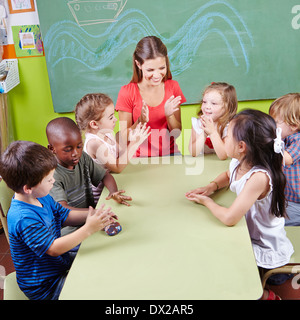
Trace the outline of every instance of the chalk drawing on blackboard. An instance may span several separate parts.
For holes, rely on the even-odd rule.
[[[248,73],[250,66],[249,56],[247,47],[253,47],[254,43],[252,35],[242,17],[236,9],[225,1],[210,1],[198,9],[176,33],[171,39],[162,39],[166,44],[176,43],[176,46],[168,52],[172,68],[172,74],[179,75],[192,66],[194,60],[197,55],[203,42],[209,38],[213,34],[217,35],[219,39],[215,44],[216,49],[220,46],[222,42],[226,44],[227,52],[237,68],[243,60],[245,64],[245,73]],[[220,54],[226,54],[224,52]],[[238,45],[235,44],[237,41]]]
[[[226,51],[219,51],[221,56],[226,54],[232,59],[234,66],[244,65],[245,74],[249,72],[250,65],[248,50],[249,46],[254,46],[252,35],[238,11],[225,1],[212,1],[202,6],[169,38],[164,37],[156,28],[144,12],[138,9],[128,9],[122,12],[116,22],[108,26],[102,34],[92,35],[72,21],[66,20],[57,22],[50,27],[44,39],[44,44],[47,49],[47,62],[54,67],[65,59],[72,59],[84,65],[91,70],[98,71],[107,68],[128,46],[134,46],[143,37],[147,35],[155,35],[161,38],[168,48],[172,74],[179,75],[193,66],[199,53],[201,44],[213,34],[217,40],[213,47],[216,51],[221,44],[226,46]]]
[[[70,10],[75,20],[79,26],[91,25],[101,23],[115,22],[117,18],[122,11],[127,1],[128,0],[96,0],[92,1],[86,0],[76,0],[72,1],[69,1],[68,4]]]

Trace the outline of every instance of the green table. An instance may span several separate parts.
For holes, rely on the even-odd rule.
[[[206,155],[197,159],[182,156],[134,160],[150,163],[129,164],[121,174],[114,175],[120,189],[126,189],[126,194],[133,197],[130,207],[117,204],[112,200],[106,201],[107,190],[104,191],[99,203],[107,203],[119,217],[119,221],[123,228],[122,232],[115,236],[109,237],[103,231],[97,232],[83,242],[66,280],[60,299],[145,300],[251,299],[259,299],[262,294],[262,287],[245,220],[243,218],[235,227],[227,227],[215,218],[205,207],[188,201],[185,197],[185,192],[208,183],[217,175],[228,169],[229,161],[219,161],[215,155]],[[236,196],[229,190],[222,190],[214,195],[215,200],[222,205],[228,206]]]

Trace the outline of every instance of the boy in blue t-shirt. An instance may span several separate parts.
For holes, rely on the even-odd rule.
[[[15,141],[10,144],[3,154],[0,161],[0,174],[6,183],[15,193],[7,217],[11,253],[17,276],[19,286],[29,299],[58,299],[63,284],[74,257],[69,252],[91,234],[104,228],[114,221],[115,214],[111,212],[111,208],[104,210],[104,204],[98,209],[90,208],[88,213],[82,210],[71,210],[54,201],[49,192],[55,182],[53,175],[58,162],[50,150],[33,142],[25,141]],[[83,224],[83,226],[71,234],[61,237],[60,235],[61,227],[67,225],[73,226]]]

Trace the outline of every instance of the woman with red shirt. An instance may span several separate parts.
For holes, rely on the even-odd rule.
[[[151,133],[147,140],[140,146],[136,153],[136,157],[143,157],[172,155],[180,152],[174,140],[181,134],[181,120],[180,105],[186,101],[177,81],[172,79],[166,47],[160,39],[154,36],[149,36],[140,40],[136,47],[133,56],[133,76],[130,83],[121,87],[116,104],[116,109],[119,113],[120,129],[124,140],[127,141],[129,129],[134,129],[139,122],[146,123],[151,129]]]

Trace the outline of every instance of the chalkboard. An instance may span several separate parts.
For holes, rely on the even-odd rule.
[[[173,79],[178,81],[189,104],[198,103],[204,87],[212,81],[225,81],[231,83],[236,87],[239,100],[249,100],[272,99],[289,92],[300,92],[300,9],[299,0],[238,0],[216,1],[192,0],[181,1],[177,0],[153,0],[149,1],[137,0],[53,0],[49,1],[37,0],[37,4],[54,107],[55,112],[68,112],[73,110],[76,103],[85,93],[100,92],[108,94],[115,102],[121,86],[129,82],[132,75],[132,54],[138,41],[145,36],[152,35],[160,37],[168,49]]]

